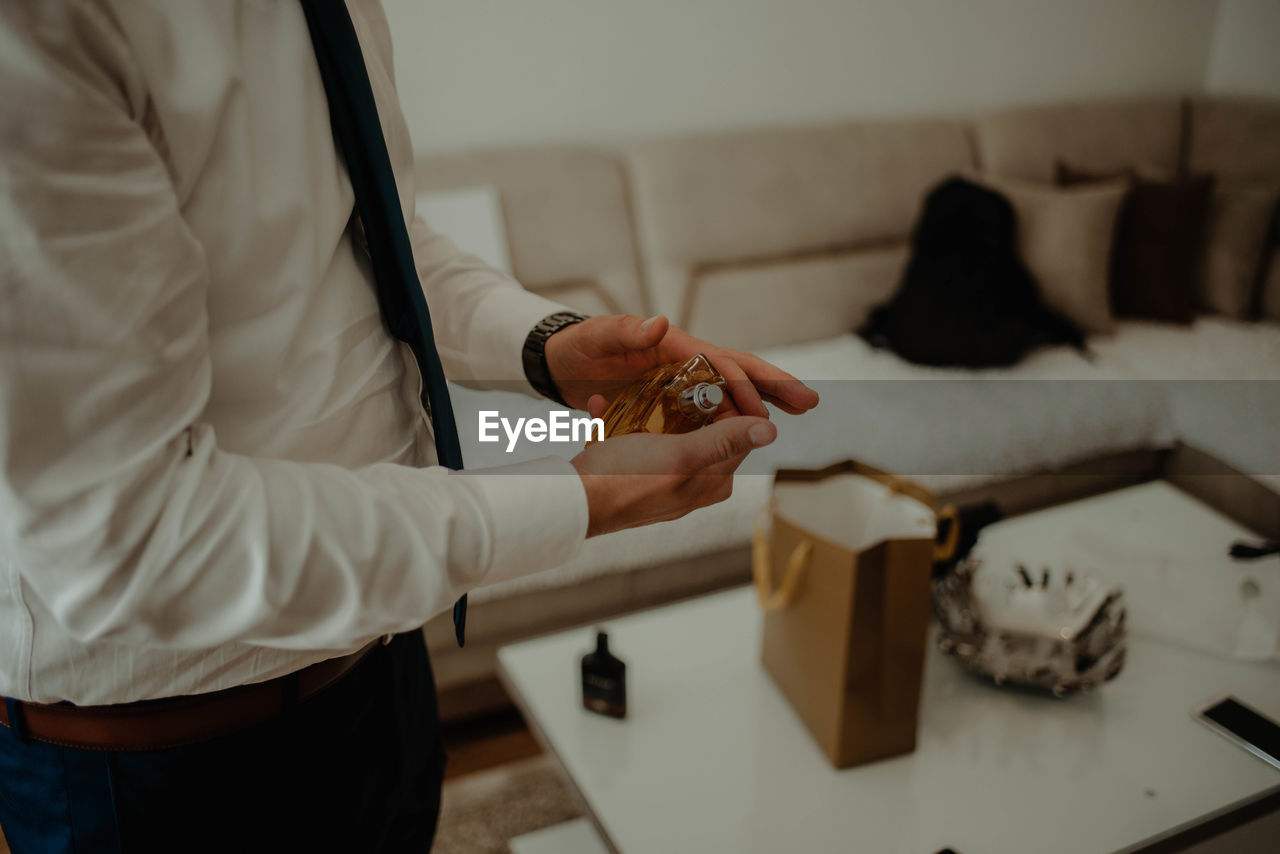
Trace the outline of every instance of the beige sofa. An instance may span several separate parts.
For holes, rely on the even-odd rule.
[[[953,499],[994,494],[1014,511],[1157,475],[1191,476],[1191,488],[1229,492],[1259,528],[1280,536],[1280,448],[1273,425],[1280,421],[1279,383],[1207,383],[1203,380],[1280,380],[1280,293],[1263,321],[1205,315],[1189,328],[1123,321],[1113,333],[1091,339],[1092,360],[1064,348],[1037,352],[1013,370],[974,373],[920,368],[870,348],[849,332],[898,284],[910,231],[926,189],[947,175],[974,169],[1001,176],[1047,181],[1057,157],[1099,173],[1131,167],[1172,177],[1184,169],[1280,189],[1280,103],[1239,99],[1166,97],[1124,102],[1047,105],[961,119],[865,121],[716,133],[647,141],[616,151],[569,147],[468,153],[419,159],[419,182],[428,189],[488,186],[499,193],[514,273],[524,285],[587,312],[661,312],[708,340],[760,352],[823,391],[822,417],[780,418],[780,440],[738,476],[732,500],[668,524],[592,539],[570,566],[474,593],[468,648],[457,651],[445,619],[427,627],[447,713],[463,714],[499,696],[490,690],[449,690],[490,683],[495,649],[502,643],[747,580],[748,538],[776,465],[819,465],[850,456],[915,476]],[[479,407],[523,414],[545,413],[547,404],[514,395],[458,389],[456,405],[464,421]],[[473,465],[514,459],[474,442],[463,453]],[[1280,261],[1274,262],[1270,289],[1280,291]]]

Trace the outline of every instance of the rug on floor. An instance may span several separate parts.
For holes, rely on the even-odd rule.
[[[468,775],[447,782],[443,788],[441,814],[432,854],[508,854],[507,841],[523,834],[579,817],[582,812],[548,757],[540,756]]]

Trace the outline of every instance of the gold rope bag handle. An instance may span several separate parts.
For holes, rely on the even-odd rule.
[[[950,524],[945,541],[940,543],[935,542],[933,561],[937,562],[950,560],[954,555],[958,546],[960,531],[960,526],[957,507],[949,503],[937,513],[937,521],[939,525],[944,521],[949,520]]]
[[[766,611],[777,611],[788,607],[794,599],[802,576],[813,548],[812,540],[804,539],[793,550],[787,561],[781,583],[774,589],[769,542],[765,527],[765,521],[771,508],[765,508],[758,517],[753,535],[752,550],[753,579],[759,602]]]

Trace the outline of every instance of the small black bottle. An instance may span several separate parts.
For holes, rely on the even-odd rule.
[[[581,661],[583,706],[588,710],[616,718],[626,718],[625,663],[611,654],[608,648],[608,635],[603,631],[597,630],[596,650],[583,656]]]

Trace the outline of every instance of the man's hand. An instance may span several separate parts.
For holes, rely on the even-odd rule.
[[[768,418],[763,399],[794,415],[815,407],[819,395],[788,373],[748,353],[715,347],[671,325],[663,316],[646,319],[630,315],[597,316],[561,330],[546,340],[545,353],[551,378],[569,405],[599,414],[587,405],[594,395],[601,395],[607,404],[648,370],[665,364],[683,362],[702,352],[728,382],[731,404],[727,412]]]
[[[734,471],[750,451],[768,444],[776,438],[776,429],[769,421],[755,417],[726,418],[692,433],[674,435],[638,433],[619,436],[589,446],[572,460],[586,489],[589,512],[588,536],[679,518],[692,510],[728,499],[732,491]]]

